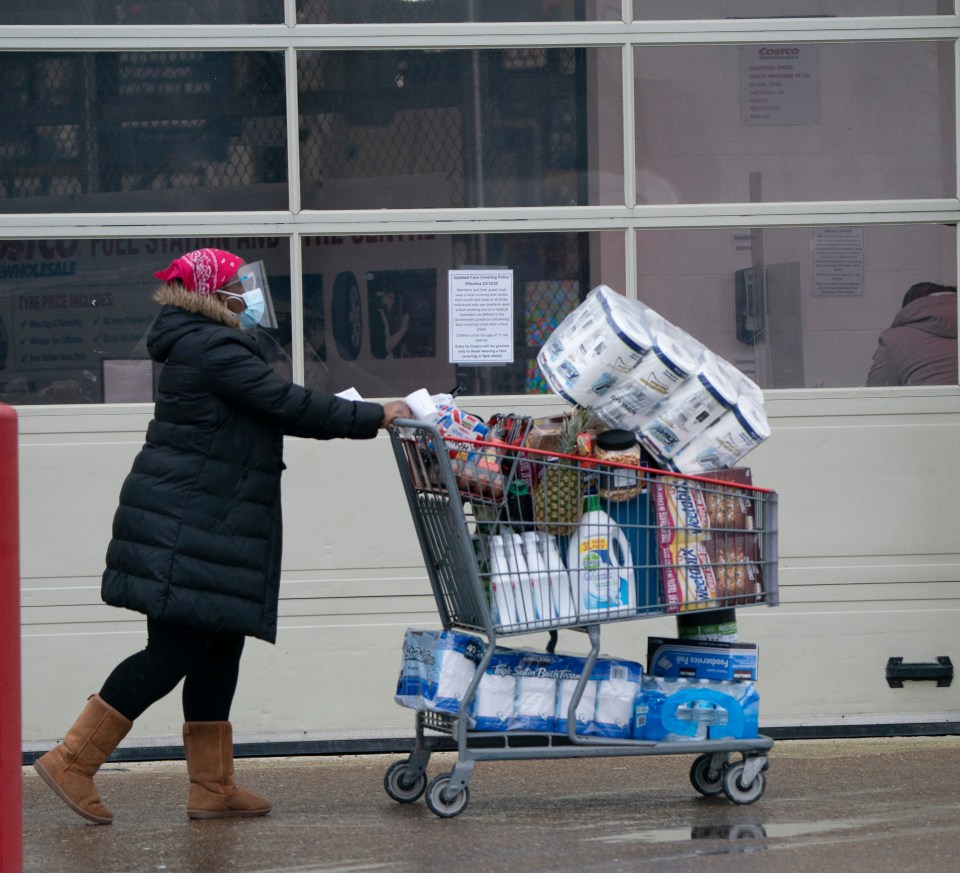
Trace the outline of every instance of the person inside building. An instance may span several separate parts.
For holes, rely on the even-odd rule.
[[[281,558],[281,478],[284,435],[318,439],[370,439],[396,419],[413,417],[405,401],[355,402],[295,385],[275,372],[264,359],[254,331],[267,305],[262,288],[245,288],[244,261],[229,252],[209,248],[190,252],[154,275],[163,281],[153,298],[162,306],[148,336],[150,357],[163,364],[146,440],[121,488],[100,592],[106,603],[146,614],[147,646],[117,665],[59,744],[38,759],[34,766],[42,778],[70,808],[89,821],[107,825],[113,816],[100,798],[92,779],[141,714],[183,681],[184,745],[189,781],[187,817],[201,819],[265,815],[271,802],[235,784],[230,713],[246,636],[276,642]]]
[[[910,287],[903,298],[902,307],[895,317],[891,326],[882,332],[866,382],[867,387],[901,385],[958,384],[957,343],[957,299],[956,286],[948,286],[930,282],[921,282]]]
[[[409,328],[410,315],[403,310],[402,299],[393,289],[388,288],[376,294],[375,314],[371,316],[371,347],[373,355],[378,358],[395,357],[405,357],[404,341]]]

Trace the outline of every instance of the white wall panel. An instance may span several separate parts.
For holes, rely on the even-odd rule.
[[[960,685],[939,689],[931,682],[908,682],[903,689],[889,689],[884,672],[889,656],[930,663],[945,654],[960,662],[960,550],[957,473],[960,468],[960,391],[945,388],[907,392],[771,392],[768,405],[774,436],[748,457],[756,483],[779,491],[781,606],[739,610],[740,636],[761,646],[762,721],[771,725],[960,719]],[[369,442],[288,440],[284,481],[285,551],[278,645],[249,641],[233,714],[238,735],[402,736],[412,731],[413,715],[392,702],[404,627],[437,625],[437,614],[388,439],[383,435]],[[70,432],[70,414],[21,412],[21,487],[24,743],[30,749],[59,736],[116,663],[145,643],[145,624],[140,616],[99,603],[99,579],[119,485],[141,440],[131,434],[148,417],[99,416],[103,433]],[[602,632],[603,652],[643,660],[647,636],[674,633],[672,616],[606,626]],[[127,744],[159,737],[176,742],[181,720],[177,691],[144,715]],[[549,409],[528,398],[467,400],[462,405],[486,415],[500,407],[542,414]],[[585,652],[583,634],[561,633],[561,648]],[[509,640],[511,644],[545,645],[543,635]]]

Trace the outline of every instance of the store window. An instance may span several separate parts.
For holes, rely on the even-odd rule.
[[[621,65],[619,49],[511,48],[473,51],[338,51],[298,53],[302,203],[307,209],[398,208],[597,205],[623,202]]]
[[[11,213],[54,212],[123,212],[286,209],[288,205],[283,53],[277,52],[122,52],[86,53],[0,53],[0,108],[5,122],[0,127],[0,210]]]
[[[283,0],[5,0],[0,7],[0,24],[41,25],[153,25],[251,24],[283,23]]]
[[[635,20],[652,20],[671,19],[676,20],[742,18],[774,18],[819,16],[829,17],[949,15],[954,12],[954,0],[795,0],[773,3],[768,0],[633,0],[633,15]]]
[[[585,21],[603,19],[619,19],[621,14],[620,0],[520,0],[297,0],[297,22],[302,23],[443,23],[533,21]]]
[[[337,391],[353,386],[366,397],[401,396],[420,387],[446,392],[459,384],[478,394],[538,394],[547,391],[534,359],[550,331],[601,281],[623,288],[624,236],[620,232],[462,235],[382,235],[305,237],[302,241],[304,381],[309,387]],[[224,248],[249,261],[264,260],[279,327],[260,333],[261,344],[275,369],[291,379],[293,350],[289,239],[281,237],[200,239],[88,239],[0,241],[0,403],[17,404],[152,402],[157,369],[147,360],[146,335],[158,310],[151,293],[160,284],[152,276],[181,254],[202,247]],[[509,272],[510,316],[504,326],[506,355],[492,364],[452,359],[450,352],[449,272],[464,268]],[[466,332],[483,330],[485,317],[465,326]]]
[[[622,287],[623,233],[515,233],[511,234],[308,237],[303,239],[305,379],[324,378],[331,391],[353,386],[365,397],[402,396],[422,386],[433,392],[448,391],[461,383],[470,394],[542,394],[548,391],[534,360],[546,337],[566,314],[576,307],[593,285],[606,281]],[[496,294],[512,293],[512,307],[505,323],[491,325],[494,295],[478,321],[450,304],[450,270],[488,272],[493,279],[509,271],[509,285],[498,284]],[[464,315],[452,330],[460,335],[498,329],[504,342],[505,358],[490,365],[475,360],[464,362],[451,352],[451,317]]]
[[[770,16],[770,4],[759,0],[637,0],[637,19],[697,19],[685,44],[632,46],[636,117],[624,117],[622,53],[625,45],[496,47],[497,27],[477,41],[483,48],[296,49],[302,230],[312,234],[317,210],[389,210],[397,234],[301,237],[303,276],[291,282],[285,55],[278,42],[268,51],[138,51],[118,41],[118,51],[21,51],[0,53],[0,212],[12,216],[83,213],[166,214],[155,234],[209,212],[267,216],[257,239],[211,237],[202,239],[132,238],[115,221],[117,239],[0,240],[0,401],[21,404],[150,401],[155,372],[145,354],[143,337],[155,313],[152,273],[178,254],[206,244],[267,260],[279,327],[263,339],[278,370],[303,372],[306,385],[336,390],[352,386],[368,397],[398,396],[419,387],[491,395],[545,392],[533,358],[551,329],[599,283],[623,292],[635,258],[640,299],[726,357],[766,388],[863,387],[879,337],[898,313],[905,292],[919,282],[956,286],[956,226],[897,223],[896,202],[957,197],[955,41],[946,39],[877,41],[726,44],[711,42],[711,20]],[[300,0],[297,20],[304,24],[620,20],[621,0],[516,2],[433,0]],[[0,10],[0,23],[129,24],[131,14],[144,24],[270,23],[282,19],[282,0],[77,3],[11,1]],[[449,272],[468,268],[509,273],[508,357],[489,364],[452,357]],[[723,229],[742,204],[882,201],[885,224],[859,227]],[[401,209],[476,210],[476,229],[518,207],[550,207],[565,232],[405,234]],[[776,13],[795,17],[950,14],[954,4],[943,0],[793,0]],[[670,229],[682,212],[624,209],[624,130],[634,131],[637,204],[691,208],[703,230]],[[566,206],[600,206],[613,231],[578,232]],[[626,253],[627,227],[636,221],[637,252]],[[302,301],[303,336],[292,337]],[[552,39],[567,27],[546,27]]]
[[[638,294],[642,301],[734,364],[764,388],[841,388],[866,386],[881,332],[906,318],[901,313],[906,292],[921,282],[957,287],[957,234],[955,225],[897,225],[743,230],[672,230],[639,232],[637,236]],[[956,384],[956,308],[951,319],[927,313],[907,341],[919,347],[936,343],[933,337],[952,337],[953,378],[947,384]],[[948,382],[941,374],[932,384]]]
[[[539,394],[548,391],[534,359],[553,329],[599,283],[623,292],[624,236],[620,232],[462,235],[422,234],[303,237],[303,378],[308,387],[339,391],[352,386],[367,398],[399,396],[421,387],[444,392],[462,384],[472,395]],[[731,362],[765,388],[839,388],[865,386],[880,336],[900,315],[906,292],[920,282],[957,287],[956,226],[929,225],[640,231],[637,235],[638,293],[640,300]],[[289,240],[282,237],[232,238],[0,241],[0,402],[11,404],[152,402],[157,369],[149,362],[144,339],[156,313],[153,273],[184,252],[203,246],[229,249],[249,261],[264,259],[279,327],[259,335],[273,367],[290,379],[294,374]],[[451,355],[451,269],[509,275],[510,309],[504,329],[507,354],[492,365]],[[468,314],[455,331],[477,332],[488,327]]]
[[[666,47],[636,48],[637,199],[642,204],[937,198],[956,196],[956,90],[953,42],[943,41],[883,43]]]
[[[204,247],[224,248],[249,261],[264,260],[268,273],[279,329],[264,333],[262,345],[272,364],[282,373],[292,376],[289,259],[289,240],[277,237],[254,238],[0,240],[0,402],[11,404],[131,403],[152,401],[157,370],[149,360],[145,337],[159,309],[151,294],[161,283],[152,276],[185,252]]]

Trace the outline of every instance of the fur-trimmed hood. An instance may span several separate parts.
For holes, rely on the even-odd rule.
[[[166,362],[175,344],[188,335],[200,333],[208,337],[215,333],[225,334],[248,347],[252,352],[257,353],[257,342],[239,326],[238,316],[232,313],[217,298],[188,291],[177,284],[163,285],[154,293],[154,300],[162,306],[147,335],[146,342],[147,352],[153,360],[162,363]]]
[[[233,313],[217,298],[213,295],[203,295],[188,290],[178,283],[159,285],[153,296],[154,301],[162,305],[169,305],[178,307],[192,313],[202,315],[226,326],[239,328],[239,316]]]

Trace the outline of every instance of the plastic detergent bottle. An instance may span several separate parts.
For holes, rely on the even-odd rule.
[[[539,538],[542,532],[530,531],[525,531],[522,535],[524,555],[535,593],[540,620],[550,620],[554,618],[556,613],[551,597],[550,574],[539,546]]]
[[[525,561],[522,548],[522,538],[520,534],[512,534],[505,543],[505,549],[511,578],[515,583],[515,597],[519,623],[530,623],[539,620],[540,616],[537,601],[534,590],[534,583]]]
[[[516,609],[508,561],[505,553],[503,538],[499,536],[490,536],[489,579],[494,616],[494,623],[503,626],[514,625],[517,621]]]
[[[611,516],[601,509],[599,494],[591,494],[586,497],[583,514],[576,532],[570,538],[567,563],[570,572],[579,578],[575,586],[579,594],[578,604],[582,611],[591,612],[618,610],[637,610],[637,600],[633,574],[633,562],[627,537]]]
[[[538,542],[541,554],[550,577],[550,594],[552,606],[555,614],[559,619],[575,618],[577,614],[577,605],[571,590],[571,580],[562,560],[556,539],[545,532],[538,532]]]

